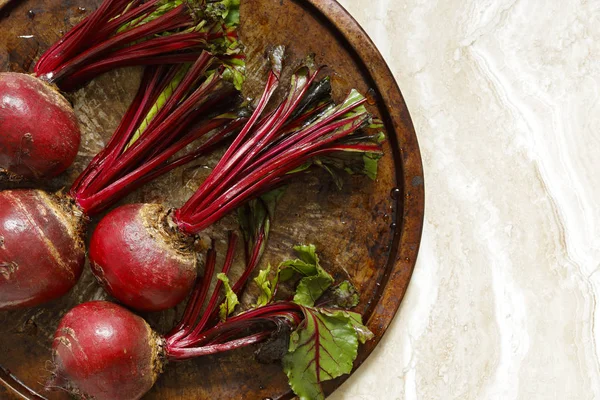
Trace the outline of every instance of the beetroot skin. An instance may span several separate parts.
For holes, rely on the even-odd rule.
[[[85,261],[85,251],[82,235],[84,224],[77,210],[67,198],[49,194],[39,190],[15,190],[0,192],[0,265],[0,310],[10,309],[37,305],[62,296],[74,286],[80,277]]]
[[[197,274],[197,258],[193,248],[193,239],[180,235],[169,225],[170,217],[163,206],[151,204],[132,204],[117,208],[104,217],[97,227],[90,242],[89,253],[93,273],[107,292],[124,304],[137,310],[146,311],[157,311],[171,308],[183,301],[193,287]]]
[[[56,332],[53,343],[53,351],[55,367],[55,375],[51,385],[64,387],[78,397],[87,398],[91,394],[95,400],[132,400],[141,398],[154,384],[162,369],[164,357],[164,340],[159,337],[142,318],[113,303],[102,301],[93,301],[76,306],[63,317]]]
[[[73,162],[77,154],[81,139],[80,130],[73,109],[65,98],[56,90],[38,78],[24,74],[8,72],[0,74],[0,174],[4,173],[13,178],[36,179],[53,177],[65,171]]]

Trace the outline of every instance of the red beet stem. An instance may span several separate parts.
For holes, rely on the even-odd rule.
[[[172,3],[155,0],[145,2],[125,0],[105,0],[100,7],[68,32],[41,56],[34,69],[37,76],[47,81],[55,83],[63,90],[73,90],[98,75],[112,69],[126,66],[181,63],[190,61],[190,53],[197,55],[202,51],[216,46],[222,49],[227,48],[229,43],[237,42],[237,33],[234,28],[225,25],[224,21],[219,19],[198,20],[187,3],[177,5]],[[202,2],[197,7],[206,7],[206,3]]]
[[[167,358],[173,361],[181,361],[193,358],[229,351],[262,342],[271,336],[271,332],[261,332],[249,335],[245,337],[218,344],[212,344],[204,346],[192,348],[187,348],[171,347],[168,349]]]
[[[270,99],[274,93],[279,83],[279,71],[270,70],[265,89],[252,115],[242,130],[227,150],[217,165],[202,186],[208,189],[216,182],[221,179],[226,170],[223,166],[224,163],[232,164],[228,162],[235,154],[236,150],[240,147],[252,128],[256,123],[266,107]],[[195,203],[202,194],[200,191],[197,191],[181,209],[180,213],[184,214],[194,207]]]
[[[110,139],[108,143],[93,159],[87,167],[77,178],[71,188],[71,194],[75,197],[77,192],[82,193],[94,182],[94,178],[99,175],[105,165],[110,165],[118,156],[130,138],[130,134],[141,121],[142,117],[149,112],[150,108],[156,101],[160,93],[165,87],[159,82],[161,73],[165,71],[164,67],[160,68],[146,68],[140,85],[137,94],[127,110],[118,127]],[[171,79],[174,74],[175,69],[171,68]]]
[[[223,281],[218,280],[212,294],[207,307],[199,322],[195,326],[189,335],[196,335],[203,330],[208,322],[210,317],[219,304],[218,302],[221,296],[220,291],[223,285]],[[235,253],[235,246],[237,242],[237,235],[230,231],[229,238],[229,242],[226,257],[222,271],[223,274],[227,274],[229,271],[233,263],[233,257]],[[210,284],[209,280],[206,284]]]
[[[181,322],[167,335],[168,341],[175,341],[180,338],[186,336],[190,333],[190,328],[194,322],[198,319],[203,305],[207,297],[211,282],[213,278],[216,264],[216,252],[214,249],[214,240],[213,243],[213,248],[208,250],[206,259],[204,276],[200,279],[197,280],[190,299],[184,313]]]
[[[247,260],[244,272],[232,287],[232,290],[238,297],[247,283],[252,273],[258,265],[264,248],[263,247],[266,236],[264,229],[261,229],[251,251],[252,251],[251,257]],[[218,317],[218,308],[214,307],[210,313],[210,315],[206,320],[212,322],[216,321]],[[206,312],[210,312],[210,308],[207,308]],[[212,327],[216,323],[212,323]]]
[[[152,102],[146,104],[143,114],[138,111],[135,121],[135,125],[130,125],[127,131],[123,133],[119,146],[112,155],[112,164],[106,164],[101,178],[97,179],[90,187],[89,191],[97,191],[111,179],[128,165],[136,163],[146,152],[151,150],[158,137],[169,129],[177,129],[181,127],[175,124],[184,112],[190,113],[193,111],[189,102],[177,108],[177,114],[169,113],[175,111],[175,106],[184,95],[192,83],[206,73],[213,59],[209,53],[204,52],[194,65],[168,101],[150,123],[145,135],[135,142],[130,151],[125,152],[127,146],[141,122],[140,117],[145,117],[153,106],[166,85],[152,88]],[[164,120],[168,118],[170,123]]]
[[[300,132],[293,137],[298,137],[298,140],[288,140],[278,146],[274,146],[271,151],[267,151],[265,155],[259,158],[241,173],[243,165],[240,165],[232,171],[232,175],[238,171],[239,175],[231,178],[238,178],[239,182],[231,186],[233,179],[221,182],[217,187],[207,194],[203,201],[196,206],[201,212],[191,218],[190,221],[202,221],[204,212],[211,204],[215,199],[218,194],[226,190],[228,193],[225,200],[234,196],[236,186],[241,187],[247,182],[255,181],[263,176],[267,176],[270,171],[276,170],[281,166],[289,163],[295,159],[299,159],[316,148],[322,147],[355,131],[364,121],[366,115],[359,115],[353,119],[340,121],[324,126],[317,130],[311,135]],[[317,142],[310,142],[311,139],[315,140],[325,136],[348,124],[352,124],[351,127],[325,139],[322,139]],[[248,160],[252,160],[253,155],[249,155]],[[244,176],[243,180],[239,181],[239,176]],[[307,135],[307,140],[300,140]],[[296,165],[296,162],[290,165]]]
[[[353,90],[341,105],[334,106],[331,100],[322,101],[323,89],[329,92],[329,80],[316,81],[319,70],[312,72],[306,67],[299,68],[293,76],[291,88],[286,99],[265,116],[261,117],[279,82],[281,66],[276,63],[274,69],[269,75],[265,89],[251,118],[199,189],[183,206],[174,212],[174,219],[180,230],[190,235],[197,234],[245,202],[271,189],[287,180],[291,172],[303,166],[322,162],[316,158],[337,152],[375,153],[381,155],[381,148],[378,144],[353,142],[351,135],[365,125],[371,117],[364,107],[366,99]]]
[[[206,119],[218,109],[229,106],[235,89],[223,81],[221,68],[213,71],[209,78],[204,78],[215,62],[215,58],[204,51],[193,65],[148,67],[136,96],[116,131],[104,150],[97,155],[72,186],[70,193],[80,207],[88,214],[94,214],[106,208],[138,187],[175,168],[206,154],[229,138],[245,122],[244,118],[223,115]],[[173,159],[173,157],[189,145],[212,132],[212,136],[200,146],[186,154]],[[178,84],[173,86],[175,76],[180,76]],[[164,98],[160,107],[156,108],[160,98]],[[164,93],[168,88],[171,93],[165,98]]]
[[[200,316],[214,275],[216,259],[213,240],[213,248],[208,251],[206,261],[204,277],[197,280],[189,301],[181,321],[166,337],[167,346],[180,347],[195,340],[202,335],[204,331],[220,324],[216,317],[220,301],[223,297],[220,292],[223,285],[222,281],[218,280],[213,290],[207,305],[201,317]],[[237,293],[244,286],[250,275],[258,263],[262,254],[265,234],[263,225],[253,244],[252,256],[247,262],[245,271],[233,287]],[[237,242],[237,235],[230,231],[228,241],[228,247],[222,271],[226,276],[232,266]]]
[[[199,321],[199,315],[203,307],[214,273],[216,254],[213,248],[207,253],[206,270],[203,278],[197,281],[181,321],[165,338],[167,359],[182,360],[194,357],[222,352],[257,343],[269,338],[278,328],[279,321],[285,321],[292,326],[297,326],[302,320],[301,307],[294,303],[274,303],[233,316],[221,321],[216,318],[217,304],[224,297],[220,294],[221,280],[217,283]],[[232,289],[236,294],[240,292],[250,277],[251,273],[258,264],[263,253],[265,240],[267,236],[268,215],[265,220],[256,227],[256,231],[245,235],[248,256],[245,270]],[[227,273],[232,265],[236,243],[236,236],[230,232],[227,251],[222,272]]]
[[[85,48],[85,43],[88,46],[95,43],[103,38],[97,34],[103,31],[100,29],[110,20],[111,14],[118,15],[124,10],[128,3],[128,0],[106,0],[101,4],[99,8],[69,31],[66,35],[46,51],[37,62],[34,70],[38,76],[51,71],[61,63],[61,60],[68,59]]]
[[[206,344],[218,342],[220,338],[226,337],[228,338],[236,334],[243,333],[249,330],[258,329],[271,333],[276,329],[276,319],[283,319],[289,320],[292,324],[296,324],[302,319],[300,306],[291,302],[285,302],[281,303],[274,303],[251,310],[230,318],[226,321],[218,324],[213,327],[195,335],[191,335],[173,342],[167,342],[167,353],[170,354],[176,349],[201,347]]]
[[[253,247],[252,254],[250,258],[247,262],[247,266],[243,274],[234,285],[231,290],[238,296],[242,290],[247,282],[252,272],[258,264],[263,250],[263,247],[266,236],[264,229],[262,229],[259,234]]]
[[[317,76],[318,71],[311,75],[303,86],[298,87],[298,80],[293,80],[294,84],[286,101],[277,108],[276,112],[253,132],[253,125],[249,126],[238,135],[239,143],[230,154],[225,154],[215,168],[216,173],[212,174],[202,186],[202,190],[197,192],[184,206],[189,209],[199,209],[213,201],[223,188],[228,187],[242,169],[262,150],[268,145],[288,119],[301,100],[303,96]],[[276,86],[270,87],[271,80],[269,79],[265,93],[261,99],[268,102],[269,98]],[[276,74],[271,73],[270,78]]]
[[[47,79],[52,82],[60,81],[85,65],[85,63],[103,56],[112,50],[117,49],[129,43],[133,43],[144,38],[161,32],[185,27],[189,26],[190,20],[185,9],[180,6],[157,19],[132,29],[116,35],[84,52],[72,60],[51,71],[46,73]],[[139,65],[134,62],[129,65]]]
[[[70,74],[69,79],[61,82],[61,89],[67,91],[73,90],[81,86],[86,82],[101,74],[117,68],[127,67],[141,65],[151,65],[172,64],[193,62],[200,55],[203,50],[197,44],[202,43],[203,35],[199,33],[187,33],[185,34],[177,34],[145,41],[141,43],[116,51],[107,57],[90,63],[78,69]],[[183,50],[187,51],[182,54]]]

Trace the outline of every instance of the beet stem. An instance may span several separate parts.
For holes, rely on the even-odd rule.
[[[190,334],[190,328],[197,320],[204,304],[214,275],[216,263],[216,252],[214,249],[214,242],[212,248],[208,250],[206,259],[204,276],[197,278],[194,290],[191,298],[185,310],[182,320],[166,337],[167,343],[175,342],[181,338]]]
[[[191,54],[199,55],[202,50],[219,48],[219,52],[229,52],[230,45],[238,41],[238,37],[235,27],[238,23],[229,21],[227,26],[221,17],[207,17],[208,19],[199,19],[188,3],[179,4],[173,1],[150,0],[146,2],[135,0],[104,0],[99,8],[70,30],[43,54],[35,65],[34,72],[39,78],[58,85],[63,90],[74,90],[96,76],[115,68],[128,66],[192,62]],[[206,2],[199,2],[198,7],[207,7]],[[204,18],[204,13],[197,13]]]
[[[167,343],[167,349],[196,348],[205,346],[210,340],[211,344],[238,336],[250,328],[264,327],[265,323],[269,326],[273,325],[272,317],[279,317],[282,309],[286,311],[297,310],[298,306],[291,303],[282,307],[274,306],[262,307],[259,312],[254,310],[244,313],[243,319],[239,316],[229,318],[223,322],[217,319],[218,305],[221,300],[221,293],[222,281],[218,281],[214,288],[208,304],[200,320],[196,322],[204,304],[214,274],[216,255],[213,245],[207,254],[206,269],[205,276],[197,281],[181,321],[165,338]],[[264,250],[264,241],[267,237],[265,221],[260,226],[252,245],[251,256],[247,261],[245,271],[232,288],[235,294],[239,294],[249,278],[252,272],[259,262]],[[222,272],[226,275],[232,266],[238,237],[230,231],[227,251]],[[247,241],[252,240],[245,235]],[[251,243],[247,242],[246,247]],[[174,354],[178,354],[175,349]]]
[[[75,182],[69,193],[89,216],[103,210],[138,187],[175,168],[198,158],[213,150],[240,128],[246,119],[232,115],[222,115],[206,120],[206,116],[225,106],[229,108],[234,90],[232,86],[224,82],[220,66],[206,77],[217,58],[204,51],[192,66],[171,66],[147,67],[138,92],[122,121],[104,150],[99,153]],[[212,132],[214,132],[204,144],[182,156],[171,159],[190,144]]]
[[[73,59],[63,63],[59,66],[54,68],[50,71],[41,71],[37,72],[51,76],[50,81],[55,82],[62,80],[91,60],[95,60],[110,51],[128,43],[132,43],[145,37],[162,32],[189,26],[191,19],[183,5],[174,9],[162,16],[154,20],[111,37],[85,51]]]
[[[191,348],[169,347],[167,355],[168,359],[175,361],[180,361],[203,356],[229,351],[262,342],[270,337],[271,332],[260,332],[241,338],[223,343]]]
[[[223,285],[223,281],[218,280],[212,294],[207,307],[201,319],[189,335],[193,337],[199,334],[204,329],[212,314],[217,308],[219,300],[221,296],[220,290]],[[235,247],[237,243],[237,235],[233,232],[229,233],[228,247],[222,273],[226,275],[232,266],[235,253]],[[211,282],[207,282],[208,286]]]
[[[360,151],[374,149],[374,153],[381,153],[380,147],[367,145],[350,147],[340,141],[364,126],[371,117],[364,107],[366,99],[353,91],[342,104],[334,107],[331,101],[320,101],[319,95],[329,88],[329,80],[316,81],[319,71],[312,73],[305,67],[301,67],[293,77],[291,89],[286,99],[276,107],[274,111],[261,119],[258,112],[265,109],[279,81],[280,70],[272,71],[258,106],[250,119],[208,177],[190,199],[174,213],[174,219],[181,231],[191,235],[199,233],[237,207],[287,180],[289,173],[304,165],[314,163],[317,157],[340,151]]]
[[[264,110],[275,91],[279,82],[279,76],[275,71],[271,71],[268,77],[266,86],[255,110],[246,125],[238,135],[232,144],[228,148],[223,156],[213,171],[201,187],[208,191],[214,182],[218,181],[225,170],[222,165],[228,162],[229,159],[234,156],[235,152],[253,127]],[[202,196],[204,192],[199,190],[194,194],[178,212],[183,215],[191,211],[198,199]]]
[[[178,224],[184,232],[199,232],[259,193],[267,191],[280,181],[288,172],[298,167],[317,155],[334,152],[337,148],[327,146],[355,131],[358,125],[363,124],[360,115],[351,119],[332,124],[317,131],[315,135],[325,135],[336,129],[351,123],[350,127],[333,134],[326,138],[313,141],[312,143],[295,145],[277,155],[251,171],[245,171],[238,176],[237,182],[219,192],[219,197],[205,208],[201,208],[189,215],[174,214]],[[201,186],[200,191],[205,187]]]

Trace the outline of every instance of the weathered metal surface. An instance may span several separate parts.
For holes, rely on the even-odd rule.
[[[278,209],[264,263],[275,263],[291,255],[291,245],[310,242],[316,244],[324,264],[338,278],[350,278],[363,294],[358,310],[364,313],[376,339],[363,346],[356,367],[360,365],[381,339],[402,300],[413,270],[420,240],[424,208],[423,176],[420,154],[412,123],[401,94],[387,66],[372,43],[358,25],[334,0],[244,0],[242,10],[242,38],[247,46],[250,75],[245,88],[246,95],[253,96],[261,90],[266,71],[265,50],[272,45],[283,44],[288,47],[288,72],[309,53],[315,53],[317,63],[327,65],[338,99],[352,87],[370,95],[370,110],[384,120],[389,138],[376,183],[361,177],[346,177],[344,187],[340,192],[324,172],[302,177],[290,185]],[[146,399],[284,399],[292,397],[279,365],[259,365],[253,358],[253,348],[170,365]],[[82,301],[105,298],[86,267],[84,276],[69,296],[42,307],[22,311],[0,312],[0,363],[33,389],[41,390],[49,372],[51,338],[59,319],[68,309]],[[29,71],[37,57],[65,31],[99,4],[99,0],[23,0],[5,7],[0,24],[0,70]],[[82,148],[74,167],[57,180],[37,185],[53,191],[68,186],[110,135],[134,94],[139,77],[139,70],[123,70],[104,75],[68,98],[73,102],[84,133]],[[215,155],[169,175],[128,197],[124,202],[163,202],[173,206],[183,204],[219,157]],[[181,306],[176,310],[144,316],[158,332],[166,332],[182,310]],[[227,230],[235,227],[234,218],[227,218],[204,233],[217,239],[218,250],[223,257]],[[56,392],[47,394],[50,399],[67,399],[67,393]],[[343,381],[339,378],[326,386],[329,392]],[[0,399],[9,397],[9,391],[0,385]]]

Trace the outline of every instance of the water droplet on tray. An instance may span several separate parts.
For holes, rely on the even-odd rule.
[[[398,188],[393,188],[391,191],[390,195],[392,199],[397,200],[401,193],[401,190]]]
[[[377,102],[377,96],[375,90],[371,88],[372,89],[369,89],[366,95],[367,103],[370,105],[375,105]]]

